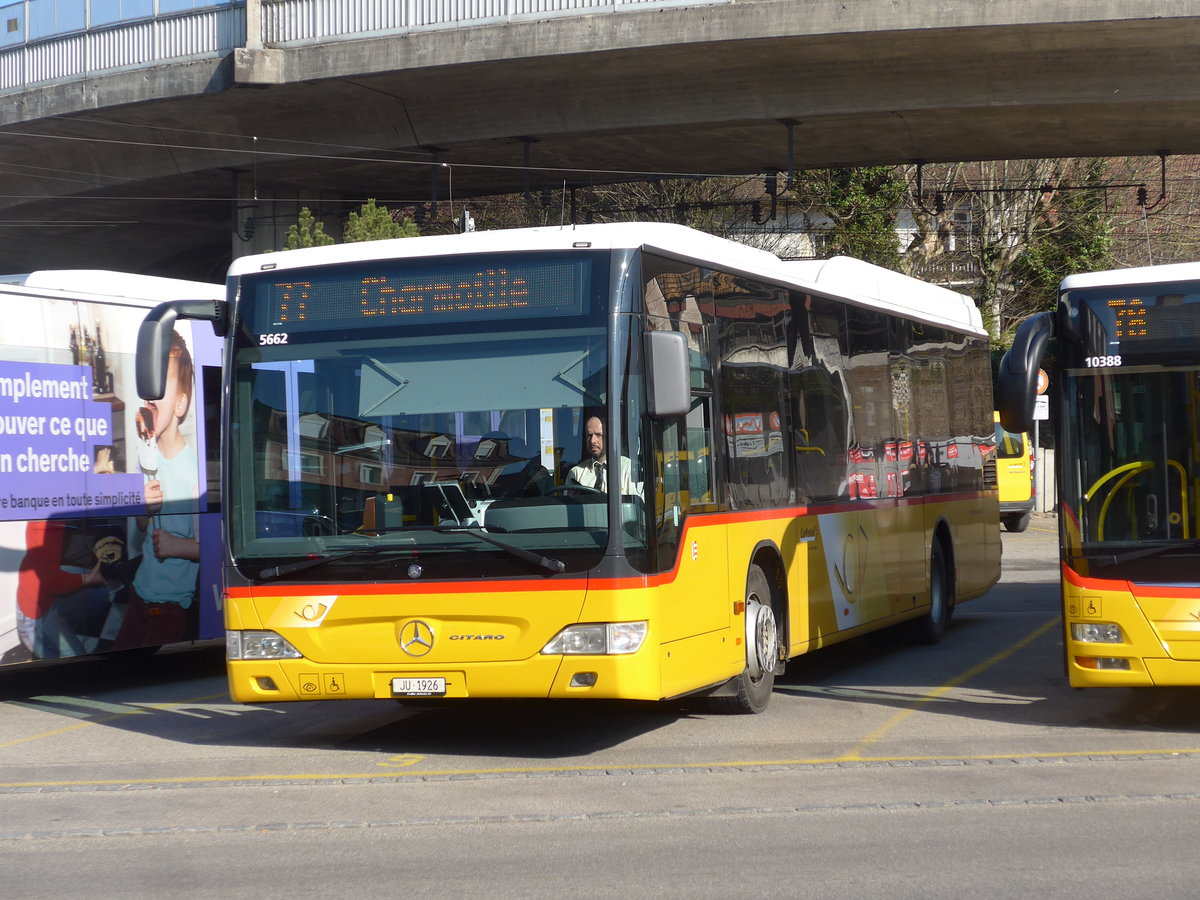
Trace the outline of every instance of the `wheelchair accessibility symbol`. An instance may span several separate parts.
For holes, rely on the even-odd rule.
[[[310,673],[299,676],[299,691],[302,696],[334,695],[343,695],[347,692],[342,673]]]

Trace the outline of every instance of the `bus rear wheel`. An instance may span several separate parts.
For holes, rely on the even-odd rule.
[[[1011,533],[1023,533],[1028,527],[1031,520],[1031,513],[1027,513],[1019,515],[1011,516],[1004,519],[1003,523],[1006,530]]]
[[[779,643],[778,630],[772,603],[773,594],[770,580],[760,566],[751,564],[747,577],[745,608],[745,631],[746,667],[736,681],[735,695],[709,698],[712,706],[716,711],[743,714],[763,712],[768,705],[774,686],[775,670],[779,657]]]

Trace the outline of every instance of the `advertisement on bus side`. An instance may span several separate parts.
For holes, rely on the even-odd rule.
[[[180,323],[172,342],[166,395],[155,403],[137,398],[133,363],[137,333],[145,308],[16,295],[5,297],[5,315],[0,321],[0,664],[66,657],[191,640],[220,628],[199,602],[202,532],[215,528],[215,517],[199,515],[207,508],[203,402],[191,326]],[[204,557],[212,555],[218,535],[210,535]],[[215,569],[217,559],[205,559],[206,568]]]

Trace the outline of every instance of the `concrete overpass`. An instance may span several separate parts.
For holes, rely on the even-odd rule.
[[[702,4],[667,0],[408,0],[215,0],[218,8],[200,14],[113,25],[63,37],[28,41],[16,48],[42,64],[15,71],[13,46],[0,48],[0,271],[99,265],[200,278],[218,278],[230,256],[273,245],[272,214],[286,227],[300,202],[375,198],[394,204],[519,190],[526,186],[632,180],[649,173],[751,173],[773,168],[953,160],[1200,152],[1200,0],[729,0]],[[105,54],[117,31],[154,26],[174,35],[184,54],[130,61]],[[99,63],[53,78],[55,61],[70,58],[68,40],[109,38],[93,55]],[[248,241],[244,224],[251,216],[260,226]],[[192,44],[177,38],[191,26],[198,32]]]

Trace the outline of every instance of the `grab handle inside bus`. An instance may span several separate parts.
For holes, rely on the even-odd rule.
[[[178,300],[161,303],[149,312],[139,328],[136,359],[136,377],[138,396],[146,400],[160,400],[164,395],[169,353],[175,321],[180,318],[210,321],[217,336],[224,336],[227,322],[227,303],[221,300]]]
[[[1006,430],[1018,434],[1031,430],[1039,369],[1047,342],[1054,330],[1054,319],[1052,313],[1044,312],[1026,318],[1019,325],[1012,345],[1001,360],[998,371],[996,405],[1001,423]]]

